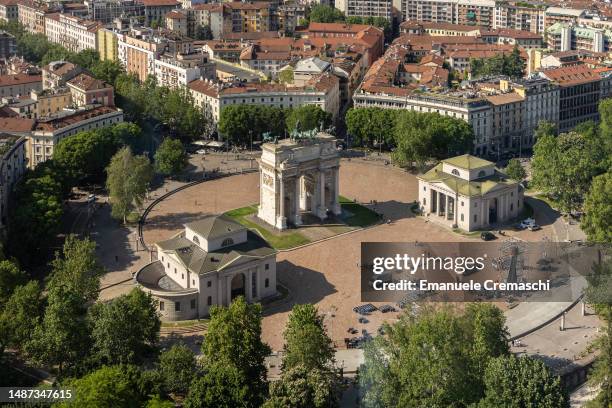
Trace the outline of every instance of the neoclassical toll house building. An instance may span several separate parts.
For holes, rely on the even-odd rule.
[[[424,215],[434,222],[442,223],[450,227],[470,231],[488,228],[505,223],[519,216],[523,208],[523,189],[517,181],[510,179],[496,168],[494,163],[469,155],[463,155],[444,160],[426,173],[418,177],[419,199],[420,207]]]
[[[142,288],[152,294],[158,301],[159,312],[163,320],[185,320],[208,316],[211,305],[229,305],[234,298],[243,295],[249,303],[276,295],[276,251],[268,245],[266,241],[229,217],[222,215],[209,217],[184,225],[185,229],[168,240],[156,243],[158,260],[147,265],[137,272],[135,279]]]

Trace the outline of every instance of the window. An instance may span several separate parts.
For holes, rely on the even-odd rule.
[[[192,285],[195,286],[195,280],[192,280]]]
[[[164,260],[164,256],[162,256],[162,263]]]
[[[423,191],[426,191],[427,189],[425,185],[423,188]]]
[[[474,222],[477,222],[477,215],[474,215],[473,219],[474,217]]]
[[[194,235],[193,238],[193,240],[192,241],[198,245],[200,245],[200,242],[198,237]]]
[[[184,279],[184,275],[183,272],[181,275],[181,279]]]
[[[464,214],[460,214],[460,219],[463,223],[464,219]]]
[[[266,263],[265,266],[265,270],[269,270],[269,264]]]
[[[268,288],[269,286],[269,278],[266,278],[265,281],[265,288]]]
[[[228,238],[222,241],[222,247],[230,246],[234,244],[234,242],[232,238]]]
[[[510,204],[510,211],[513,211],[513,204]]]
[[[208,296],[207,299],[207,305],[210,306],[212,305],[212,296]]]
[[[160,301],[159,304],[159,309],[160,311],[164,311],[164,308],[165,306],[163,301]]]
[[[463,207],[464,206],[464,202],[462,200],[461,202],[461,206]]]
[[[195,299],[191,299],[190,303],[190,307],[191,309],[195,309],[196,307],[196,301]]]
[[[212,285],[212,281],[210,280],[208,281],[207,282],[207,287],[211,287]]]
[[[454,169],[450,172],[454,175],[459,176],[460,174],[458,170],[456,169]]]
[[[478,177],[480,178],[485,176],[486,174],[487,173],[483,170],[482,170],[478,173]]]
[[[424,196],[423,201],[423,205],[426,205],[426,199]]]
[[[175,302],[175,311],[180,311],[181,309],[181,303],[179,302]]]
[[[177,274],[177,269],[176,266],[174,269],[174,273]]]

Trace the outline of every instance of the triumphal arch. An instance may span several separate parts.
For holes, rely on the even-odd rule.
[[[341,211],[339,200],[339,155],[337,150],[335,137],[327,133],[314,130],[300,133],[294,131],[290,138],[262,144],[262,154],[259,160],[260,176],[260,203],[258,213],[259,218],[278,229],[283,230],[290,224],[297,226],[302,225],[302,213],[310,213],[322,220],[326,219],[329,214],[339,215]]]

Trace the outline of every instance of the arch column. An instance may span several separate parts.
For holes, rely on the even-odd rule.
[[[283,230],[287,227],[286,219],[285,198],[285,180],[281,177],[279,180],[279,192],[280,190],[279,199],[279,213],[276,220],[276,228]]]
[[[323,170],[319,170],[317,184],[316,189],[317,187],[317,202],[316,215],[323,221],[326,217],[325,194],[325,174]]]
[[[302,225],[301,212],[300,206],[301,192],[301,177],[299,176],[295,178],[293,196],[294,213],[294,217],[293,221],[296,226]]]
[[[334,167],[332,171],[333,185],[332,210],[335,215],[341,215],[341,206],[339,202],[339,167]]]

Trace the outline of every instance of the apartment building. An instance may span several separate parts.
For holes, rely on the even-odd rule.
[[[175,0],[140,0],[141,3],[144,4],[144,19],[145,25],[150,27],[154,23],[160,26],[163,26],[166,14],[175,9],[180,8],[180,3]]]
[[[200,78],[211,79],[215,79],[215,64],[209,60],[207,54],[191,49],[188,53],[169,54],[162,54],[154,62],[154,74],[159,85],[173,88],[181,86],[185,86],[190,82]]]
[[[42,68],[42,89],[56,89],[65,86],[67,82],[84,71],[81,67],[66,61],[55,61],[48,64]]]
[[[210,27],[214,39],[217,40],[224,38],[224,34],[232,32],[232,23],[226,3],[210,3],[206,4],[197,4],[192,6],[191,11],[194,17],[194,22],[196,26],[206,26]]]
[[[116,61],[118,60],[118,33],[112,29],[106,28],[100,28],[97,33],[98,55],[99,53],[100,60],[105,61],[105,60]]]
[[[575,9],[563,7],[548,7],[545,11],[545,19],[544,21],[545,29],[547,29],[551,26],[557,23],[568,23],[572,24],[577,22],[577,20],[585,16],[585,10],[579,9]]]
[[[60,113],[55,116],[38,120],[33,129],[27,143],[26,149],[29,168],[33,168],[40,163],[52,158],[54,149],[57,144],[66,137],[82,131],[104,127],[123,122],[123,111],[115,108],[104,106],[94,106],[79,110],[65,111]]]
[[[42,90],[42,75],[16,74],[11,74],[9,75],[4,75],[0,76],[0,97],[17,97],[25,95],[29,95],[32,90]]]
[[[555,23],[546,29],[548,48],[557,51],[586,50],[596,52],[605,52],[610,50],[610,45],[612,42],[612,31],[605,29],[595,28],[584,26],[579,26],[568,23]]]
[[[381,17],[386,19],[390,22],[392,22],[393,16],[393,0],[336,0],[335,7],[343,12],[348,17]]]
[[[94,21],[84,20],[77,17],[64,14],[55,13],[49,14],[45,17],[45,35],[50,42],[58,44],[73,52],[78,52],[89,49],[97,50],[97,30],[103,26],[99,23]]]
[[[72,96],[69,88],[65,87],[60,87],[62,88],[37,90],[31,90],[30,97],[35,103],[33,118],[37,119],[47,117],[57,113],[68,107],[71,107],[72,103]]]
[[[481,26],[490,28],[494,28],[495,14],[495,1],[489,0],[402,0],[401,5],[401,10],[405,20],[415,20],[429,22],[443,22],[456,24]]]
[[[559,119],[560,90],[557,84],[547,79],[540,74],[535,74],[523,79],[510,81],[506,79],[500,79],[499,84],[501,92],[508,92],[512,91],[523,98],[522,138],[519,142],[521,148],[532,148],[536,141],[534,135],[536,129],[541,121],[545,121],[556,124]]]
[[[90,105],[114,106],[114,90],[111,85],[86,73],[81,73],[67,82],[67,86],[70,91],[72,104],[78,107]]]
[[[132,17],[139,18],[143,18],[145,8],[143,2],[136,0],[85,0],[84,4],[87,8],[87,14],[92,20],[107,24],[118,18],[128,18]]]
[[[284,108],[291,108],[310,104],[319,106],[324,110],[331,113],[334,120],[338,117],[340,106],[340,100],[339,79],[330,73],[326,73],[312,78],[302,86],[289,86],[282,84],[257,84],[253,83],[243,86],[223,84],[217,84],[211,81],[201,80],[196,80],[189,83],[188,87],[197,105],[210,115],[214,123],[218,123],[222,109],[232,105],[250,104],[272,106]]]
[[[400,23],[400,33],[414,35],[445,36],[453,37],[456,36],[471,36],[476,37],[480,36],[482,28],[477,26],[469,25],[462,25],[444,22],[433,22],[410,20]]]
[[[6,230],[8,223],[8,217],[11,205],[11,199],[15,186],[25,173],[26,169],[26,156],[25,152],[26,138],[3,133],[0,136],[0,235],[6,238]]]
[[[18,0],[18,22],[23,25],[26,31],[35,34],[45,34],[45,16],[58,11],[44,4],[40,4],[31,0]]]
[[[544,25],[546,5],[542,3],[532,2],[528,3],[519,1],[515,1],[509,2],[501,1],[496,3],[495,12],[494,28],[506,28],[524,31],[528,31],[534,33],[544,33]]]
[[[210,40],[201,42],[202,51],[208,54],[211,59],[218,59],[234,63],[240,63],[240,56],[243,48],[250,44],[246,42],[236,41],[227,41]]]
[[[119,36],[118,43],[118,59],[128,73],[134,73],[141,81],[145,81],[148,75],[154,75],[155,71],[155,61],[164,50],[166,46],[165,42],[162,38],[155,36],[151,29],[142,28],[140,29],[132,29],[129,33]]]
[[[165,16],[165,27],[170,30],[180,35],[186,36],[190,36],[194,34],[193,19],[189,17],[189,13],[185,10],[174,10],[169,12]]]
[[[580,123],[591,120],[595,121],[599,120],[598,107],[601,95],[601,75],[584,64],[549,69],[542,71],[542,75],[559,86],[559,132],[567,132]]]
[[[12,35],[6,31],[0,30],[0,59],[8,59],[16,54],[17,48],[16,42],[16,38]]]
[[[0,0],[0,21],[5,22],[18,21],[18,5],[17,0]]]

